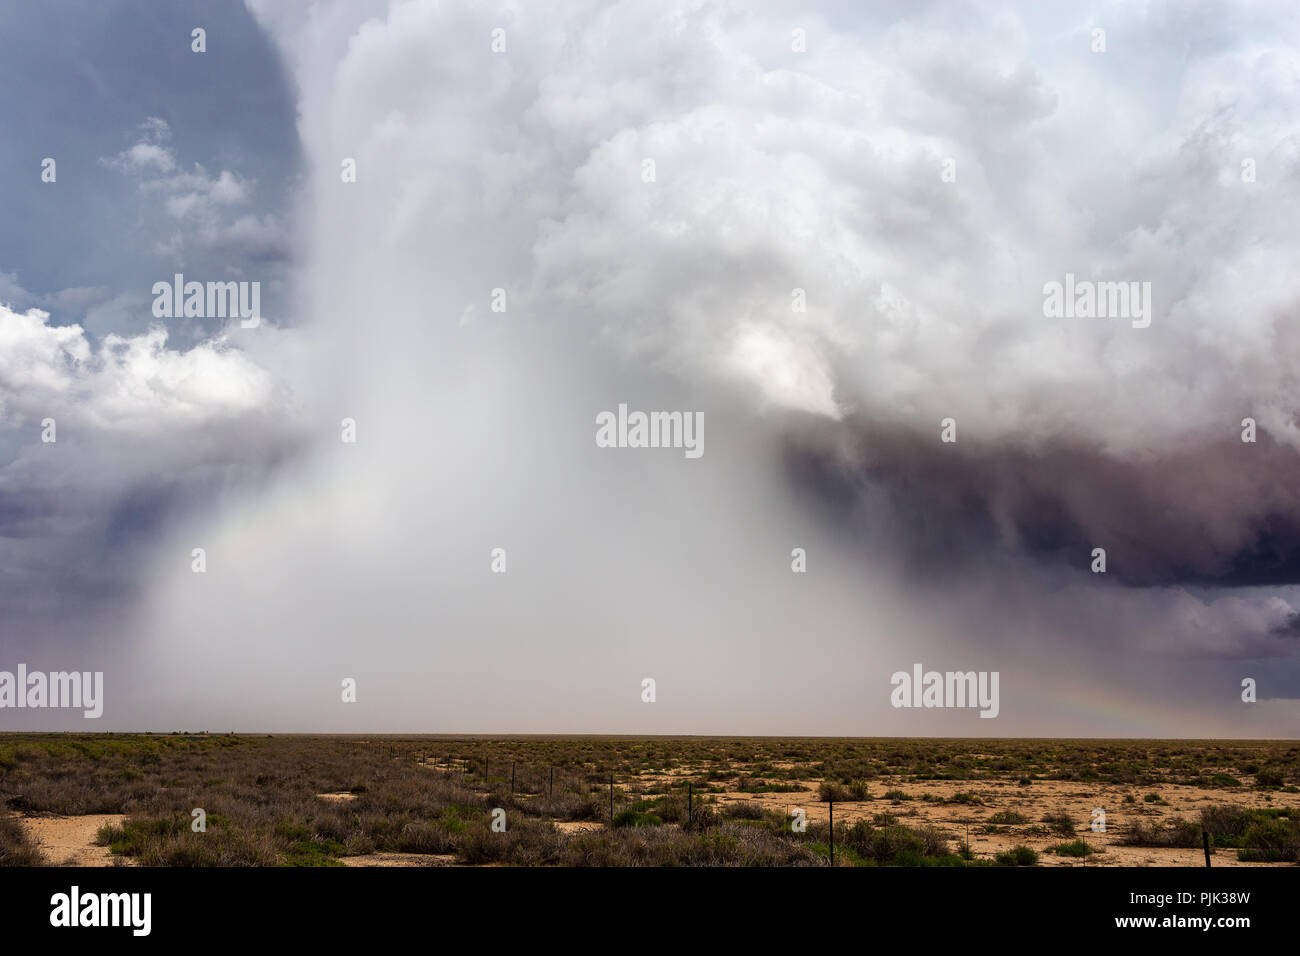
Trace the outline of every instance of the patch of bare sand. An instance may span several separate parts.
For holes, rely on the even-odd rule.
[[[592,831],[597,831],[606,829],[606,824],[602,822],[592,821],[553,821],[555,828],[560,832],[564,834],[568,834]]]
[[[96,867],[114,865],[114,859],[108,847],[95,845],[96,834],[103,825],[121,823],[126,817],[121,814],[94,814],[67,817],[61,816],[28,816],[23,818],[23,824],[43,855],[54,865]]]
[[[346,867],[431,867],[456,865],[456,857],[451,854],[424,854],[393,852],[384,852],[360,856],[344,857],[340,860]]]
[[[317,798],[332,802],[348,802],[357,798],[357,794],[349,792],[333,792],[331,793],[320,793],[315,795]]]

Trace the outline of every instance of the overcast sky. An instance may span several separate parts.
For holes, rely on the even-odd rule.
[[[0,709],[0,728],[311,731],[1295,737],[1300,726],[1300,232],[1300,31],[1289,3],[560,3],[539,5],[402,2],[101,3],[61,1],[0,10],[0,218],[0,669],[104,670],[104,717]],[[925,670],[999,672],[1000,712],[891,707],[892,673]],[[186,280],[259,282],[262,323],[155,316],[153,283]],[[598,447],[596,417],[619,408],[703,414],[703,450]],[[1045,286],[1079,280],[1149,288],[1147,315],[1048,315]],[[1242,702],[1242,679],[1256,679],[1258,702]]]

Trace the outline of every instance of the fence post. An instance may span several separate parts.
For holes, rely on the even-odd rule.
[[[611,829],[613,824],[614,814],[614,778],[612,772],[610,775],[610,813]]]
[[[693,783],[688,780],[688,828],[690,827],[693,819]]]
[[[511,791],[513,795],[515,792],[515,774],[516,762],[512,761]]]
[[[1208,832],[1203,826],[1202,832],[1206,869],[1211,867],[1210,845]]]
[[[553,765],[551,765],[549,769],[549,775],[548,795],[553,795],[554,771]]]
[[[835,864],[834,859],[834,840],[833,817],[833,799],[828,801],[829,809],[829,820],[830,836],[829,840],[830,852],[830,864],[833,868]]]

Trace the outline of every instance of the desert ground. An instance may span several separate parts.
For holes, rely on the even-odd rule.
[[[122,735],[0,735],[0,865],[106,866],[111,865],[467,866],[486,865],[830,865],[832,809],[836,865],[1205,866],[1202,830],[1210,837],[1213,866],[1294,866],[1300,858],[1300,743],[1290,741],[956,740],[924,739],[240,736],[199,733]]]

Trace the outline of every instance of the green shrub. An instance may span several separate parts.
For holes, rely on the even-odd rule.
[[[613,826],[617,829],[625,828],[661,826],[663,821],[657,816],[653,814],[640,812],[634,809],[629,809],[616,814],[613,820]]]
[[[721,813],[724,818],[731,819],[760,820],[764,818],[765,812],[760,804],[748,801],[741,801],[727,804],[723,807]]]
[[[36,866],[43,865],[45,861],[36,845],[29,836],[18,818],[0,809],[0,866]]]
[[[1079,838],[1073,841],[1059,844],[1051,848],[1052,852],[1060,856],[1075,857],[1085,857],[1098,851]]]
[[[180,817],[129,819],[119,825],[109,824],[103,826],[97,831],[96,842],[100,845],[107,845],[113,854],[127,856],[139,856],[153,840],[173,836],[189,830],[190,820]]]
[[[1165,826],[1138,820],[1120,840],[1120,844],[1132,846],[1193,848],[1201,845],[1200,827],[1194,823],[1180,818],[1175,818]]]
[[[947,837],[938,829],[928,825],[915,829],[895,824],[876,826],[865,820],[859,820],[843,832],[836,842],[853,850],[861,860],[869,864],[891,866],[917,866],[932,865],[953,856],[950,852]]]
[[[841,784],[828,780],[823,780],[818,787],[818,801],[823,802],[843,802],[851,799],[851,794],[848,788]]]
[[[1075,831],[1075,826],[1071,817],[1067,814],[1055,813],[1057,814],[1049,813],[1041,817],[1041,821],[1050,825],[1053,832],[1065,835],[1073,835]]]
[[[1300,823],[1278,819],[1261,819],[1251,824],[1242,838],[1238,854],[1239,860],[1250,862],[1300,862]]]
[[[1034,865],[1038,862],[1039,854],[1030,848],[1022,845],[1017,845],[1010,850],[998,853],[995,857],[995,861],[998,865],[1007,866],[1029,866]]]
[[[1028,818],[1018,812],[1012,811],[1000,811],[990,816],[988,823],[1008,825],[1023,824],[1028,822]]]

